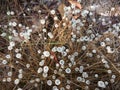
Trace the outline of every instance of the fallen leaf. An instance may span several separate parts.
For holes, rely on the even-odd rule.
[[[82,7],[80,3],[76,1],[69,0],[69,3],[72,4],[73,4],[80,9],[82,9]]]
[[[64,9],[65,5],[63,3],[59,5],[58,7],[59,13],[60,11],[61,16],[64,16]]]

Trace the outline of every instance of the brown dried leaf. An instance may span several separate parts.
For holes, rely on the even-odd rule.
[[[65,3],[64,5],[63,3],[59,5],[58,7],[59,13],[60,11],[61,16],[64,16],[64,11]]]
[[[69,0],[69,3],[72,4],[73,4],[80,9],[82,9],[82,8],[81,4],[75,1]]]

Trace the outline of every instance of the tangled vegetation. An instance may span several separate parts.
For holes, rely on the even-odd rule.
[[[119,10],[120,10],[118,1],[111,3],[108,10],[100,8],[102,6],[96,5],[99,3],[94,4],[86,4],[87,0],[59,0],[61,1],[55,0],[4,0],[1,2],[0,17],[0,90],[119,90],[120,84],[120,45],[120,23]],[[107,2],[111,0],[107,0]],[[117,3],[114,5],[112,4]]]

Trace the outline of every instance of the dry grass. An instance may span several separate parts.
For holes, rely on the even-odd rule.
[[[42,4],[32,2],[31,4],[27,2],[25,7],[25,3],[19,2],[15,0],[9,2],[6,0],[8,4],[6,7],[2,6],[0,17],[1,17],[0,22],[0,34],[4,36],[0,36],[0,89],[3,90],[53,90],[85,90],[119,90],[120,80],[120,67],[119,46],[120,40],[119,36],[120,30],[119,16],[115,17],[104,17],[97,14],[94,11],[92,15],[83,16],[82,13],[84,11],[84,7],[77,15],[72,16],[72,11],[68,12],[68,13],[68,17],[64,17],[62,9],[64,9],[65,5],[63,2],[62,7],[57,7],[57,4],[45,5],[46,4],[40,5]],[[29,39],[25,39],[26,37],[29,38],[29,36],[21,37],[19,33],[24,32],[22,33],[29,31],[31,28],[32,32]],[[109,21],[113,22],[106,25],[102,25],[102,19],[100,22],[99,18],[107,19],[106,22]],[[43,69],[46,65],[49,69],[47,73],[43,70],[41,73],[37,73],[39,68]],[[9,50],[10,42],[14,42],[15,44],[11,50]],[[14,11],[15,15],[7,15],[8,11]],[[44,53],[46,51],[48,51],[50,55],[45,57]],[[16,25],[10,26],[10,22],[14,22],[18,24]],[[19,35],[15,36],[13,33],[14,29]],[[52,80],[52,85],[48,85],[48,80]],[[50,32],[54,37],[50,38],[48,34]],[[99,80],[100,81],[104,82],[100,85],[98,85]],[[44,59],[44,64],[40,66],[40,64]],[[55,9],[55,14],[50,13]],[[17,56],[16,57],[17,53],[21,55],[21,57]],[[39,21],[43,20],[44,25]],[[60,83],[55,81],[60,79]],[[60,52],[61,48],[65,49]],[[93,19],[97,19],[95,23]],[[64,65],[61,64],[62,62],[63,59]],[[16,80],[20,82],[16,84]],[[59,19],[55,20],[56,16]],[[4,60],[7,61],[6,65]],[[9,39],[11,35],[12,39]],[[56,48],[55,51],[52,49]],[[45,24],[44,22],[43,18],[45,20]],[[63,12],[66,14],[67,12]],[[5,36],[2,34],[6,34]],[[5,5],[5,3],[2,4]],[[19,25],[22,24],[22,26]],[[9,74],[12,73],[12,75]],[[42,29],[47,29],[45,30]]]

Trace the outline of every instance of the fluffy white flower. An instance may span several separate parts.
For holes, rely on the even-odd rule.
[[[18,76],[19,79],[22,79],[23,78],[23,74],[21,72]]]
[[[8,76],[12,76],[12,72],[8,72]]]
[[[55,14],[55,10],[51,10],[50,13],[54,15]]]
[[[87,72],[83,72],[82,75],[82,77],[87,78],[88,76]]]
[[[26,67],[29,68],[30,68],[30,64],[26,64]]]
[[[83,10],[81,13],[82,16],[85,17],[86,17],[89,12],[88,10]]]
[[[63,51],[62,47],[58,47],[57,50],[58,52],[62,52]]]
[[[7,79],[7,82],[11,82],[12,80],[9,76]]]
[[[17,49],[16,47],[15,52],[18,53],[19,51],[18,47]]]
[[[50,32],[48,32],[49,39],[50,37],[52,39],[54,37],[52,33]]]
[[[9,59],[12,57],[8,54],[7,56],[6,54],[6,58]]]
[[[54,20],[58,20],[58,17],[56,16],[55,15]]]
[[[16,56],[16,58],[21,59],[22,56],[21,53],[17,53]]]
[[[53,47],[52,50],[52,52],[56,52],[57,51],[57,47]]]
[[[61,83],[62,82],[58,79],[56,79],[55,82],[56,85],[60,85]]]
[[[8,37],[10,41],[13,37],[11,36],[10,36]]]
[[[16,13],[13,11],[11,11],[10,14],[13,15]]]
[[[16,22],[12,22],[12,26],[15,26],[13,27],[17,26],[17,23]]]
[[[4,79],[1,81],[6,82],[6,78],[2,78]]]
[[[42,75],[45,79],[48,75],[47,73],[43,73]]]
[[[58,24],[55,24],[56,29],[58,26]]]
[[[113,53],[115,52],[111,50],[110,46],[107,46],[106,48],[108,53]]]
[[[42,66],[44,65],[45,61],[46,60],[43,60],[39,62],[39,65]]]
[[[7,60],[3,60],[2,63],[3,65],[4,63],[4,65],[8,63]]]
[[[105,47],[106,46],[105,42],[102,42],[99,44],[103,47]]]
[[[45,19],[41,19],[40,22],[43,26],[45,23]]]
[[[22,27],[22,24],[18,24],[19,27]]]
[[[98,52],[94,49],[91,51],[94,53]]]
[[[48,51],[44,51],[43,54],[45,57],[49,57],[50,56],[50,52]]]
[[[8,46],[8,50],[12,50],[14,48],[12,46]]]
[[[18,85],[20,81],[19,79],[15,79],[14,82],[14,84]]]
[[[36,82],[40,82],[40,78],[36,78],[35,80]]]
[[[47,32],[47,31],[44,27],[42,30],[43,32]]]
[[[10,46],[14,47],[15,46],[15,42],[11,41],[10,44]]]
[[[48,66],[44,66],[43,69],[44,73],[47,73],[49,69],[49,67]]]
[[[47,80],[47,85],[51,86],[52,85],[52,81],[51,80]]]
[[[39,55],[41,52],[41,50],[36,51],[38,52]]]
[[[71,73],[71,69],[70,68],[66,68],[65,72],[68,74]]]
[[[98,87],[105,88],[106,88],[106,86],[104,82],[102,81],[98,81]]]
[[[4,31],[1,35],[3,37],[5,37],[7,35]]]
[[[64,63],[64,60],[60,60],[59,63],[62,65],[64,65],[65,61]]]
[[[7,11],[7,15],[10,15],[12,13],[9,11]]]
[[[19,73],[23,73],[23,70],[21,69],[19,69]]]
[[[42,67],[38,68],[37,73],[40,73],[44,70],[41,68]]]
[[[22,88],[18,88],[17,90],[24,90]]]

